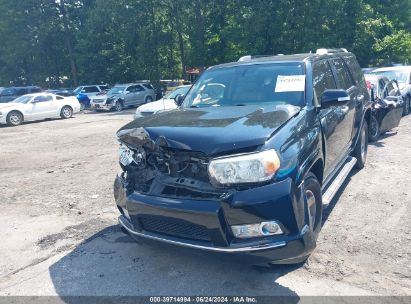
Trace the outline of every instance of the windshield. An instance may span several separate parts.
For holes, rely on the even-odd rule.
[[[172,99],[176,97],[178,95],[185,95],[188,91],[191,88],[189,87],[180,87],[182,88],[178,88],[173,91],[166,96],[164,97],[167,99]]]
[[[240,65],[236,66],[218,68],[206,71],[194,85],[184,100],[184,107],[190,107],[225,106],[236,106],[251,105],[269,103],[300,106],[304,106],[305,79],[303,63],[282,63],[266,64]]]
[[[386,71],[381,71],[373,72],[373,74],[376,74],[381,75],[386,77],[390,80],[396,80],[400,83],[406,83],[408,74],[406,71],[402,70],[390,70]]]
[[[9,102],[11,103],[19,103],[26,104],[34,97],[32,96],[25,95],[20,97],[19,97],[15,99],[12,101]]]
[[[127,88],[125,87],[114,87],[108,91],[108,94],[119,94],[123,93],[123,91]]]

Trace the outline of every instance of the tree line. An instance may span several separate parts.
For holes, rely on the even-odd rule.
[[[128,82],[143,79],[157,80],[183,78],[188,67],[203,67],[236,60],[243,55],[281,54],[309,52],[322,47],[344,47],[355,53],[362,67],[380,66],[396,63],[411,64],[411,0],[17,0],[0,0],[0,86],[21,85],[39,85],[47,87],[75,86],[79,84]]]

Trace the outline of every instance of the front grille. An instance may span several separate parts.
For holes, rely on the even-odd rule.
[[[101,103],[105,101],[105,99],[94,99],[93,102],[96,103]]]
[[[207,228],[201,225],[191,223],[187,221],[183,220],[160,216],[147,215],[143,215],[139,217],[143,229],[149,232],[151,232],[186,239],[202,241],[211,241]]]
[[[141,115],[145,117],[145,116],[149,116],[153,114],[155,112],[140,112]]]

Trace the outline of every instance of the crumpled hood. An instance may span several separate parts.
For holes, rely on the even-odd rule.
[[[207,155],[215,155],[230,151],[254,147],[264,144],[267,139],[271,137],[274,132],[300,111],[299,107],[284,105],[279,106],[269,105],[264,106],[258,105],[248,106],[212,107],[179,109],[161,113],[155,115],[139,118],[127,124],[117,132],[118,139],[132,146],[141,146],[150,143],[185,150],[201,152]]]

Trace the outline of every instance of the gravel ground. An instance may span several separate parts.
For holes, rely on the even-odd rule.
[[[325,211],[325,219],[316,250],[305,264],[299,267],[277,266],[267,269],[226,263],[214,257],[164,245],[138,244],[122,233],[117,224],[117,213],[112,193],[113,180],[118,170],[115,131],[131,119],[133,110],[120,113],[85,113],[68,120],[51,120],[25,124],[16,128],[0,127],[0,241],[0,295],[239,295],[411,295],[411,173],[411,115],[402,119],[398,133],[387,134],[376,143],[370,145],[366,169],[352,173],[334,200]]]

